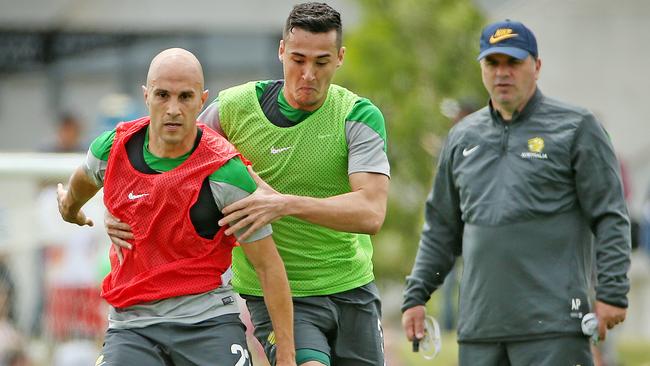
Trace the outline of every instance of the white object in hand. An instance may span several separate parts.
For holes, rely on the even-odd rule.
[[[582,331],[584,335],[590,336],[593,343],[597,343],[599,341],[598,324],[598,319],[594,313],[588,313],[583,316],[581,324]]]

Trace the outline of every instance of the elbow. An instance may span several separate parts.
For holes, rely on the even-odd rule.
[[[383,213],[376,213],[373,215],[368,215],[368,217],[365,221],[362,233],[370,235],[374,235],[379,232],[384,222],[385,216],[385,212]]]

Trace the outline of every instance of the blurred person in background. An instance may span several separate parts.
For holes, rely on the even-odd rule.
[[[78,153],[85,152],[86,148],[82,142],[83,126],[77,115],[71,112],[65,112],[60,115],[56,125],[54,140],[47,143],[40,148],[39,151],[44,152],[67,153]]]
[[[284,79],[251,82],[222,91],[214,102],[199,116],[199,120],[222,134],[251,161],[259,176],[257,192],[225,209],[226,216],[219,224],[231,224],[230,233],[250,224],[249,232],[272,222],[274,238],[284,262],[291,287],[295,314],[297,361],[299,365],[374,366],[384,365],[383,331],[381,325],[381,303],[373,272],[371,235],[379,230],[385,218],[390,171],[386,151],[386,135],[384,119],[379,109],[369,100],[331,82],[336,71],[343,63],[345,49],[342,45],[342,26],[340,13],[326,4],[312,2],[296,5],[288,16],[278,50],[278,56],[283,65]],[[239,248],[234,250],[234,289],[244,297],[255,327],[255,334],[273,365],[275,358],[275,343],[260,285],[253,276],[253,269]],[[127,228],[108,223],[114,244],[130,237],[114,230]]]
[[[58,205],[61,216],[65,221],[81,225],[94,225],[80,208],[103,187],[105,204],[110,212],[134,230],[133,247],[123,252],[117,247],[111,247],[111,271],[102,284],[102,296],[110,303],[109,325],[98,364],[123,365],[251,365],[244,329],[229,281],[232,248],[237,244],[235,238],[217,225],[223,207],[246,197],[255,190],[255,183],[246,169],[243,158],[224,138],[195,121],[208,96],[200,63],[193,54],[183,49],[173,48],[160,52],[151,62],[143,94],[150,116],[123,123],[97,137],[90,146],[85,163],[74,172],[66,189],[58,185]],[[272,321],[273,336],[277,343],[277,366],[295,366],[292,306],[285,271],[272,239],[270,225],[266,225],[243,237],[248,227],[236,232],[247,261],[254,267],[252,276],[258,276]]]
[[[0,366],[28,366],[28,360],[24,351],[25,343],[24,337],[17,328],[15,322],[15,314],[14,310],[15,302],[15,286],[8,267],[5,263],[2,256],[0,256]]]
[[[464,267],[460,287],[458,336],[460,365],[591,365],[592,361],[589,337],[581,333],[581,319],[587,312],[594,312],[598,319],[598,335],[604,341],[607,332],[625,319],[628,302],[629,281],[627,276],[630,260],[630,225],[617,161],[608,134],[589,111],[547,97],[536,87],[541,65],[535,35],[521,23],[507,20],[487,25],[481,34],[479,59],[484,85],[490,96],[489,105],[468,116],[452,128],[440,155],[436,177],[425,207],[425,221],[413,270],[407,280],[402,309],[403,328],[409,340],[424,338],[425,304],[443,281],[458,256],[462,255]],[[592,262],[594,252],[597,275],[595,304],[590,305]]]
[[[100,295],[98,268],[99,257],[105,253],[109,245],[100,227],[89,230],[78,230],[58,219],[58,208],[56,202],[51,198],[56,196],[56,180],[45,180],[36,200],[39,240],[42,247],[39,269],[41,273],[42,298],[37,310],[35,330],[42,330],[42,334],[49,340],[60,343],[75,339],[100,340],[106,326],[106,307]],[[40,152],[59,153],[83,153],[87,147],[82,141],[83,124],[74,112],[66,112],[61,114],[57,123],[54,140],[41,147]],[[92,214],[101,214],[103,207],[100,201],[94,201],[85,208]]]

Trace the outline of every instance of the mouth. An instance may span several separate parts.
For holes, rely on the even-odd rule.
[[[307,92],[316,92],[317,90],[316,88],[312,87],[300,87],[299,86],[298,91]]]
[[[174,122],[166,122],[168,123],[164,123],[164,128],[169,131],[175,131],[181,128],[182,127],[182,123]]]

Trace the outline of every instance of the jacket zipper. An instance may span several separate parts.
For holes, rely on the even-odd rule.
[[[509,136],[509,125],[504,123],[504,130],[502,140],[501,152],[503,156],[506,153],[507,149],[508,140]]]

